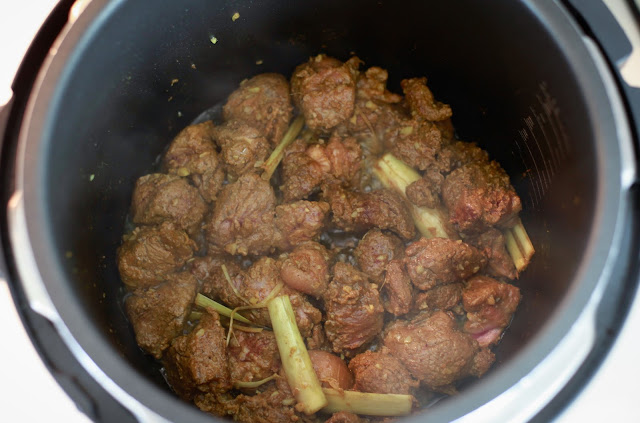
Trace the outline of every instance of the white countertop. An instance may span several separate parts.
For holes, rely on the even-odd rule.
[[[75,405],[57,384],[40,359],[21,323],[14,306],[6,283],[0,279],[0,326],[5,336],[3,346],[0,350],[0,394],[1,402],[0,421],[19,421],[23,422],[58,421],[69,423],[89,423],[88,418],[78,411]],[[640,421],[640,405],[635,384],[640,380],[640,363],[636,357],[640,351],[640,304],[636,304],[623,330],[623,335],[599,372],[595,383],[590,384],[580,395],[577,402],[560,416],[559,422],[589,422],[594,421],[625,422]],[[52,0],[26,0],[14,2],[7,1],[0,3],[0,36],[3,59],[0,65],[0,106],[12,95],[8,87],[30,42],[56,1]]]

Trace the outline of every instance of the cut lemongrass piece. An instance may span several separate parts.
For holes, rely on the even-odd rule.
[[[523,255],[524,258],[528,263],[535,252],[535,250],[521,220],[518,220],[518,223],[511,229]]]
[[[415,170],[391,154],[388,153],[378,160],[373,169],[373,172],[378,179],[386,188],[391,189],[401,194],[405,200],[408,206],[417,229],[426,238],[439,237],[456,239],[460,238],[449,224],[445,215],[441,210],[434,208],[420,207],[413,204],[406,198],[406,188],[412,183],[422,178]]]
[[[378,416],[405,416],[411,413],[414,399],[412,395],[392,394],[368,393],[356,391],[340,391],[324,387],[323,391],[328,401],[328,405],[322,411],[330,414],[342,411],[363,415]]]
[[[191,312],[189,315],[189,316],[188,320],[193,321],[201,319],[203,313],[198,311],[191,311]]]
[[[327,405],[327,400],[322,390],[320,383],[312,365],[309,355],[296,323],[294,312],[288,296],[281,296],[270,300],[267,306],[286,378],[297,402],[296,408],[308,415],[315,413]]]
[[[255,325],[254,323],[242,316],[237,313],[234,313],[233,310],[201,294],[197,294],[195,303],[200,307],[206,308],[210,308],[214,310],[220,314],[230,318],[233,314],[233,319],[235,319],[246,324]]]
[[[505,237],[505,243],[508,251],[513,261],[518,273],[523,271],[528,265],[532,256],[535,252],[535,250],[521,220],[518,219],[518,223],[511,228],[503,230],[503,233]]]
[[[257,388],[266,383],[276,378],[278,374],[273,374],[273,375],[258,381],[251,381],[247,382],[241,381],[236,381],[233,383],[234,387],[239,388],[247,388],[252,389]]]
[[[285,148],[289,146],[297,137],[304,126],[304,118],[301,114],[291,124],[278,145],[273,151],[267,160],[263,165],[264,172],[262,175],[262,179],[269,181],[283,157]]]
[[[507,229],[503,231],[505,237],[505,241],[506,247],[508,252],[511,257],[517,271],[519,272],[526,267],[526,263],[522,254],[519,248],[511,229]]]

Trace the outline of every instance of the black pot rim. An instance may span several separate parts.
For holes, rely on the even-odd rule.
[[[624,212],[630,183],[622,173],[634,172],[633,166],[625,156],[630,148],[630,140],[621,139],[620,125],[627,125],[623,118],[614,114],[621,109],[620,99],[611,98],[603,77],[577,26],[565,9],[553,1],[528,5],[542,19],[551,35],[558,40],[567,55],[582,86],[597,143],[596,148],[598,173],[597,206],[587,251],[569,293],[546,324],[519,354],[460,395],[460,400],[434,406],[428,413],[428,421],[447,421],[467,415],[471,417],[487,409],[526,396],[532,407],[519,417],[527,419],[543,406],[560,386],[541,388],[537,385],[554,369],[565,367],[569,374],[576,369],[583,355],[577,354],[571,357],[567,348],[574,345],[576,338],[593,334],[593,308],[612,274],[617,252],[623,251]],[[75,65],[73,59],[86,46],[87,34],[92,34],[121,2],[94,0],[76,21],[69,25],[60,37],[41,72],[26,111],[20,136],[16,165],[16,191],[9,208],[11,243],[22,247],[13,249],[20,278],[32,306],[52,322],[78,361],[101,385],[143,421],[158,421],[158,415],[171,421],[193,422],[212,421],[210,417],[137,375],[132,366],[119,356],[105,340],[95,336],[79,305],[67,300],[73,297],[64,275],[51,251],[53,243],[46,220],[43,187],[39,185],[41,168],[32,164],[38,163],[38,153],[50,134],[48,130],[57,94],[64,82],[67,67]],[[587,354],[591,344],[580,346]],[[420,415],[406,421],[421,421]],[[535,392],[540,396],[534,399],[529,396]]]

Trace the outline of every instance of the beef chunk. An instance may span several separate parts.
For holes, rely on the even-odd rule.
[[[172,388],[184,399],[191,400],[197,392],[221,392],[232,388],[227,360],[226,337],[225,331],[220,324],[218,313],[212,312],[211,314],[205,313],[199,322],[188,335],[183,335],[174,339],[163,360],[165,367],[167,379]]]
[[[448,173],[469,163],[488,163],[488,153],[480,148],[474,143],[459,141],[455,141],[443,147],[441,151],[438,154],[436,165],[439,170],[444,173]]]
[[[349,368],[354,375],[355,381],[354,389],[358,391],[387,394],[410,394],[413,389],[418,387],[418,383],[400,361],[386,352],[377,352],[367,351],[354,357],[349,364]]]
[[[324,174],[330,171],[330,164],[328,161],[318,162],[315,157],[325,158],[324,154],[319,155],[307,153],[312,147],[308,147],[304,141],[298,139],[291,144],[286,150],[281,166],[283,183],[280,188],[283,194],[285,203],[306,198],[317,190],[324,178]]]
[[[167,281],[157,287],[136,289],[126,300],[125,309],[133,327],[138,345],[156,358],[160,358],[172,339],[181,333],[197,292],[197,280],[188,272],[170,274]]]
[[[275,210],[276,213],[275,224],[281,235],[281,243],[280,247],[286,250],[301,243],[315,239],[321,232],[325,223],[330,207],[326,202],[321,201],[317,202],[313,202],[301,200],[292,203],[284,204],[277,206]]]
[[[455,170],[446,177],[442,187],[442,196],[445,204],[449,211],[449,220],[463,232],[480,232],[491,226],[508,227],[513,225],[522,207],[520,199],[511,185],[508,176],[496,161],[483,164],[476,162],[470,163]]]
[[[334,352],[343,353],[349,355],[375,338],[382,330],[384,310],[380,301],[378,291],[368,280],[366,275],[358,271],[349,264],[338,262],[334,267],[334,277],[327,290],[324,294],[324,298],[326,314],[325,331],[329,340],[332,344]]]
[[[443,238],[435,238],[427,239],[423,238],[407,246],[405,261],[407,270],[413,284],[421,290],[427,290],[441,284],[445,284],[463,280],[478,272],[486,262],[486,258],[475,248],[459,240],[454,240]]]
[[[259,130],[270,142],[272,146],[277,145],[281,140],[288,127],[292,114],[293,108],[291,104],[289,90],[289,83],[283,75],[274,73],[266,73],[257,75],[240,83],[240,87],[229,96],[223,108],[223,116],[225,120],[240,120]]]
[[[440,310],[430,315],[419,315],[411,321],[396,321],[387,330],[384,336],[384,346],[388,348],[391,354],[403,363],[413,376],[429,388],[433,390],[451,390],[447,387],[457,380],[470,375],[480,376],[478,366],[474,366],[475,362],[475,357],[480,351],[479,345],[471,336],[456,329],[456,321],[448,314]]]
[[[374,280],[378,281],[382,279],[387,265],[391,260],[395,259],[402,258],[404,254],[404,244],[398,237],[390,233],[383,232],[379,229],[375,228],[368,231],[359,243],[354,251],[354,254],[360,269]]]
[[[440,132],[436,126],[430,122],[412,119],[399,121],[399,125],[389,128],[386,133],[386,142],[391,144],[391,152],[397,157],[411,167],[421,170],[425,170],[432,166],[435,166],[437,153],[439,152],[442,146],[442,137]]]
[[[266,159],[270,152],[270,145],[266,138],[262,135],[260,131],[249,125],[243,121],[235,120],[231,120],[214,129],[214,136],[218,144],[221,148],[221,157],[227,171],[231,179],[236,179],[243,174],[256,172],[260,170],[259,165]]]
[[[197,189],[190,185],[186,179],[175,175],[159,174],[149,174],[138,179],[134,188],[131,211],[133,222],[137,224],[159,224],[165,221],[172,221],[180,228],[192,234],[198,231],[207,209],[206,203],[200,195]]]
[[[173,223],[165,222],[156,226],[138,227],[130,234],[125,236],[125,240],[118,250],[117,256],[120,275],[126,286],[148,288],[165,281],[168,275],[182,267],[193,255],[196,245],[183,230],[177,229]]]
[[[518,275],[512,259],[507,250],[504,236],[501,231],[494,228],[490,228],[477,236],[465,240],[480,250],[488,258],[488,263],[485,270],[489,275],[497,277],[503,277],[509,279],[515,279]]]
[[[324,196],[329,203],[333,214],[333,223],[341,229],[351,232],[363,232],[374,227],[391,230],[404,239],[411,239],[415,234],[415,227],[407,206],[399,195],[390,190],[384,189],[366,193],[359,193],[344,189],[335,185],[328,185],[323,188]]]
[[[283,281],[290,287],[306,294],[318,297],[326,290],[330,278],[329,267],[329,262],[330,258],[329,253],[324,246],[315,242],[307,242],[300,245],[282,259],[280,271],[280,275]]]
[[[481,346],[487,346],[497,342],[504,329],[509,323],[520,301],[520,292],[518,288],[510,284],[501,282],[485,276],[476,276],[468,281],[467,285],[462,292],[463,307],[467,313],[467,320],[464,326],[464,330],[475,338]]]
[[[321,54],[296,67],[291,78],[291,91],[294,102],[303,112],[307,126],[315,130],[328,131],[353,115],[355,101],[356,73],[352,63],[343,63],[336,59]]]
[[[405,314],[409,312],[411,308],[413,300],[413,287],[405,269],[404,263],[400,260],[393,260],[388,263],[384,280],[382,287],[384,308],[388,312],[397,316]]]
[[[436,101],[432,93],[426,84],[427,79],[423,77],[421,78],[412,78],[401,81],[401,86],[405,95],[405,99],[413,115],[423,118],[430,121],[440,121],[448,119],[452,116],[452,111],[449,105]]]
[[[262,257],[249,268],[248,275],[247,284],[238,291],[243,293],[250,303],[261,303],[269,296],[276,287],[278,283],[282,283],[280,276],[280,270],[276,261],[267,257]],[[310,304],[308,300],[300,293],[284,285],[280,292],[283,295],[288,295],[290,299],[294,312],[298,328],[303,337],[309,336],[314,326],[320,322],[322,317],[321,312]],[[259,320],[270,326],[269,316],[267,309],[254,310],[264,316]]]
[[[386,86],[388,78],[388,72],[384,69],[375,66],[369,68],[358,76],[356,95],[357,97],[387,103],[398,103],[402,101],[402,96],[392,93],[387,90]]]
[[[360,145],[353,137],[343,138],[334,133],[326,146],[318,144],[307,146],[298,140],[290,146],[283,160],[283,184],[281,188],[283,192],[285,202],[305,198],[316,191],[323,181],[336,182],[347,186],[358,183],[360,176],[362,152]]]
[[[331,345],[327,339],[323,326],[320,322],[319,324],[315,325],[310,336],[305,339],[308,350],[313,350],[332,351]]]
[[[331,137],[326,147],[322,152],[325,156],[330,165],[330,169],[329,174],[333,179],[346,185],[351,185],[356,181],[361,168],[361,164],[362,150],[359,143],[352,137],[341,138],[336,132]]]
[[[425,172],[422,178],[410,184],[406,189],[407,198],[414,204],[421,207],[435,208],[440,205],[440,196],[442,183],[444,182],[444,177],[437,169],[430,167]]]
[[[228,351],[229,369],[232,383],[243,382],[259,381],[268,377],[279,371],[280,367],[280,358],[274,334],[270,331],[264,331],[257,333],[249,333],[238,330],[234,330],[229,344]]]
[[[191,181],[198,189],[201,196],[208,202],[215,200],[217,194],[221,187],[225,176],[213,139],[214,125],[210,120],[202,123],[186,127],[175,137],[164,157],[164,165],[169,173],[180,176],[188,176]]]
[[[429,311],[444,310],[444,311],[452,309],[461,301],[463,284],[461,283],[449,283],[451,284],[439,285],[434,287],[426,291],[421,292],[416,295],[414,302],[414,309],[420,311]]]
[[[266,390],[254,395],[241,394],[234,398],[229,395],[224,395],[208,393],[196,396],[195,403],[202,410],[221,417],[232,417],[234,421],[242,423],[266,423],[283,422],[310,423],[315,421],[314,417],[299,413],[295,409],[295,401],[290,394],[270,386]]]
[[[274,224],[275,205],[276,201],[273,190],[269,182],[264,180],[258,175],[249,173],[242,176],[235,182],[224,187],[220,194],[213,211],[205,226],[207,240],[212,244],[224,249],[227,253],[244,255],[251,254],[261,254],[271,251],[278,240]]]
[[[211,298],[218,299],[225,304],[241,304],[242,300],[236,293],[237,287],[243,285],[247,274],[233,257],[224,255],[208,255],[203,257],[197,257],[190,263],[189,270],[197,279],[200,283],[201,287],[200,292],[204,295]],[[225,269],[232,282],[232,285],[227,281],[224,271]]]
[[[330,388],[338,390],[348,390],[353,388],[354,381],[351,373],[345,362],[341,358],[336,355],[326,351],[314,350],[309,350],[308,352],[311,363],[321,385],[326,388]]]
[[[332,414],[329,419],[324,422],[326,423],[362,423],[363,421],[358,415],[348,412],[343,411]]]
[[[244,270],[235,262],[225,258],[208,256],[204,258],[197,258],[192,264],[192,271],[203,284],[202,293],[232,308],[262,303],[278,288],[281,295],[289,295],[296,317],[296,321],[302,336],[306,337],[310,335],[314,326],[319,323],[322,317],[321,312],[310,304],[307,298],[301,293],[286,286],[277,287],[284,284],[280,277],[280,269],[277,262],[273,259],[268,257],[262,257],[258,260],[248,269]],[[265,326],[270,326],[269,314],[266,308],[243,310],[241,314],[255,323]],[[229,277],[228,281],[221,266],[224,265]]]

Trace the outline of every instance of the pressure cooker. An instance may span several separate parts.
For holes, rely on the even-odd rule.
[[[565,412],[593,384],[629,333],[629,321],[640,307],[637,291],[640,249],[637,163],[640,122],[640,36],[637,4],[623,0],[454,0],[448,1],[330,0],[284,1],[196,0],[61,1],[38,33],[14,81],[12,101],[1,109],[0,221],[1,235],[0,278],[8,280],[17,307],[34,344],[60,384],[83,412],[97,422],[217,422],[171,393],[157,363],[139,349],[122,307],[123,289],[114,257],[123,232],[135,179],[150,171],[169,140],[203,111],[224,100],[242,79],[265,71],[290,75],[295,65],[320,52],[345,60],[355,52],[368,66],[382,66],[397,78],[426,75],[437,98],[452,105],[458,138],[476,142],[504,166],[523,202],[522,219],[537,251],[533,261],[517,282],[524,299],[497,351],[497,362],[487,376],[461,387],[460,392],[403,421],[446,422],[549,421]],[[390,80],[390,89],[398,91],[399,80]]]

